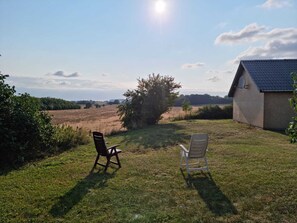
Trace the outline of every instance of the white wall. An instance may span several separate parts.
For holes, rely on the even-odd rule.
[[[259,92],[256,85],[253,81],[248,73],[244,70],[242,75],[245,80],[246,84],[248,84],[247,88],[239,89],[241,88],[236,88],[233,98],[233,119],[237,121],[249,124],[255,126],[263,128],[264,126],[264,94]]]

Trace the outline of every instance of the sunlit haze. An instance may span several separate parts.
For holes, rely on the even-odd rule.
[[[162,14],[165,12],[166,8],[166,4],[164,0],[157,0],[155,4],[155,9],[157,13]]]
[[[242,1],[226,0],[222,1],[214,0],[201,1],[195,0],[91,0],[85,1],[67,0],[51,1],[29,0],[0,0],[0,71],[4,74],[10,74],[7,83],[14,86],[19,94],[25,92],[38,97],[55,97],[70,100],[90,99],[97,100],[122,99],[125,91],[136,88],[138,78],[147,78],[151,73],[174,76],[176,82],[181,83],[180,94],[205,94],[225,96],[229,90],[240,59],[297,58],[297,2],[293,0],[258,0]]]

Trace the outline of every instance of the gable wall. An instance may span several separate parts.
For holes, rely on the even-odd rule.
[[[236,88],[233,98],[233,119],[237,121],[249,124],[255,126],[263,128],[264,122],[264,94],[259,92],[255,84],[248,73],[244,70],[242,75],[243,75],[245,79],[248,84],[248,88],[247,89],[243,88],[244,89]]]
[[[265,107],[264,120],[264,128],[267,129],[273,129],[278,130],[285,129],[287,128],[289,123],[294,115],[294,110],[290,107],[289,102],[289,98],[292,97],[292,93],[265,93],[264,100]]]

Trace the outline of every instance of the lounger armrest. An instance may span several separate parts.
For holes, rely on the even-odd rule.
[[[108,150],[115,148],[119,146],[119,144],[118,144],[108,147]]]
[[[189,152],[181,143],[180,145],[181,149],[186,153],[190,153]]]

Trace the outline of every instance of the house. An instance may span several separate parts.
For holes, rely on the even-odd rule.
[[[245,123],[265,129],[279,130],[287,128],[289,123],[295,114],[288,101],[292,96],[293,89],[291,75],[292,72],[297,72],[297,59],[284,59],[280,60],[241,60],[228,95],[229,97],[233,97],[233,119],[239,122]]]

